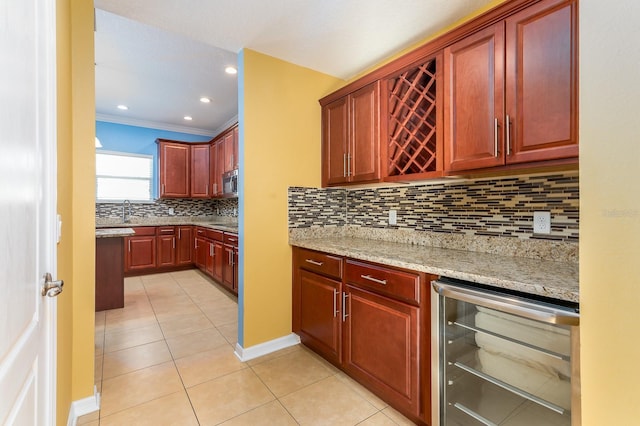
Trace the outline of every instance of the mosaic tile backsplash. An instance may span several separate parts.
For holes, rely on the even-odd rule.
[[[555,174],[508,177],[447,182],[412,186],[360,189],[325,189],[293,187],[289,189],[289,228],[297,228],[332,226],[343,226],[423,231],[454,234],[577,242],[579,234],[579,181],[577,172]],[[533,211],[551,211],[551,234],[533,234]],[[397,210],[397,226],[388,226],[388,213],[391,208]]]
[[[131,218],[179,216],[183,217],[192,216],[234,216],[237,212],[238,204],[236,199],[216,199],[212,200],[196,199],[159,199],[152,203],[131,203]],[[117,218],[122,217],[122,203],[96,203],[96,219]],[[170,209],[173,209],[173,214],[170,214]]]

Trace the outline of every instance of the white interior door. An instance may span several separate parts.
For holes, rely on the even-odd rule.
[[[41,295],[44,274],[49,271],[55,278],[56,218],[55,214],[56,190],[55,95],[55,0],[1,0],[0,6],[0,155],[0,425],[55,425],[55,319],[56,299]]]

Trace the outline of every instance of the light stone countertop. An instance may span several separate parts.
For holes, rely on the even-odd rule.
[[[578,263],[570,262],[559,262],[460,250],[350,237],[297,238],[291,235],[289,241],[291,245],[357,259],[474,282],[572,302],[579,302],[579,286]]]
[[[238,233],[238,229],[237,218],[218,217],[214,216],[210,217],[184,216],[174,216],[170,217],[155,217],[141,218],[135,217],[129,222],[124,223],[119,219],[96,219],[96,236],[98,230],[103,229],[128,227],[149,226],[164,226],[187,225],[201,226],[212,229],[220,230],[228,232]]]
[[[110,227],[106,228],[96,229],[95,234],[96,238],[113,238],[129,236],[136,235],[133,229],[129,227]]]

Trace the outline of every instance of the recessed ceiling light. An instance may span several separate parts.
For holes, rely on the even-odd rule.
[[[200,102],[205,103],[210,103],[211,101],[211,99],[206,97],[201,97],[200,100]]]
[[[229,74],[237,74],[237,69],[235,67],[229,66],[225,68],[225,72]]]
[[[128,110],[128,107],[125,105],[121,105],[123,104],[117,106],[117,108],[121,110]]]
[[[194,119],[190,116],[184,116],[184,120],[189,121],[193,120]]]

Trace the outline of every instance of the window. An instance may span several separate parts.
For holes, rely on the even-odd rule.
[[[96,153],[96,199],[103,202],[128,200],[143,201],[152,201],[152,190],[153,156],[125,153],[100,151]]]

